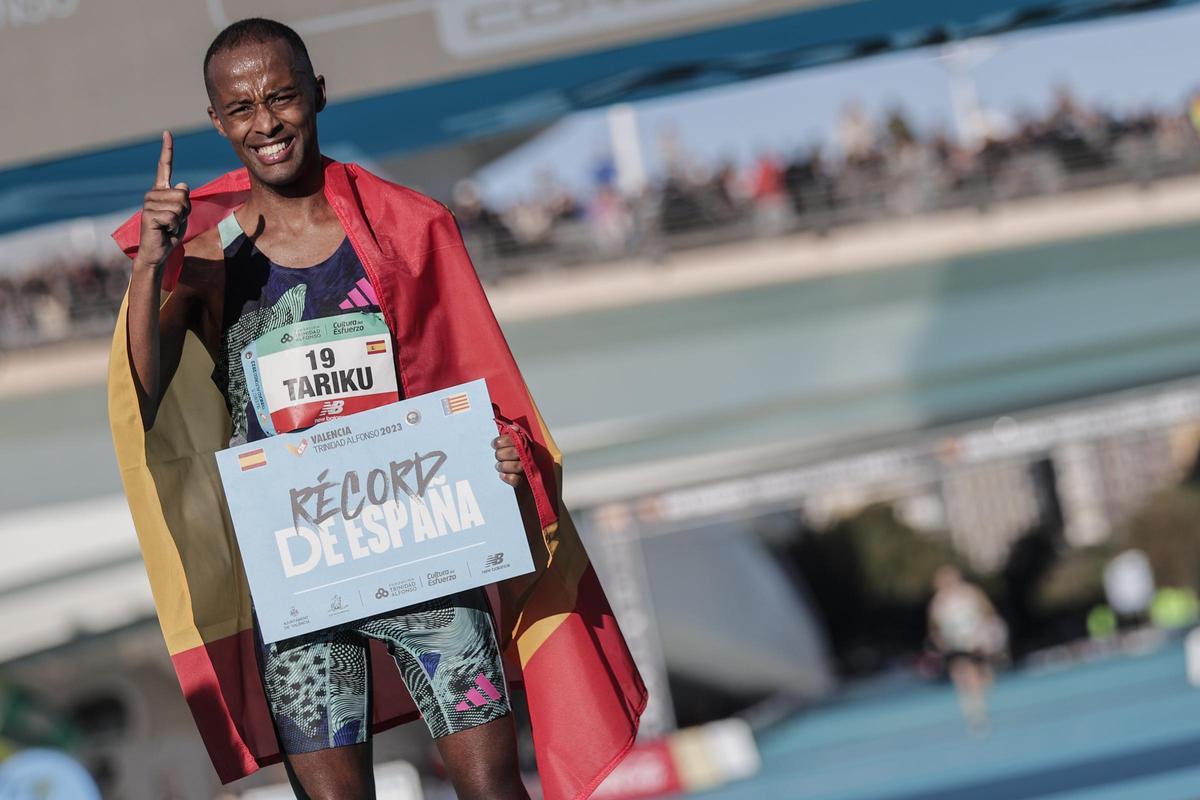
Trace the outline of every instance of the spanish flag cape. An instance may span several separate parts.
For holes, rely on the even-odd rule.
[[[511,684],[524,684],[540,774],[547,799],[587,797],[631,747],[646,699],[645,688],[561,498],[561,455],[534,405],[474,271],[452,215],[438,202],[372,175],[356,165],[325,160],[325,193],[363,264],[395,342],[396,366],[404,395],[411,397],[482,377],[486,379],[500,428],[516,441],[533,500],[524,510],[536,572],[498,584],[491,592]],[[224,403],[211,378],[212,363],[203,346],[191,335],[151,431],[143,432],[127,346],[125,303],[114,333],[109,371],[109,415],[118,460],[163,633],[184,694],[222,782],[233,781],[281,758],[256,664],[248,589],[213,453],[227,446],[230,422]],[[247,172],[242,168],[191,192],[192,209],[185,241],[167,266],[163,289],[170,291],[177,281],[187,243],[242,205],[250,193]],[[373,730],[380,731],[418,716],[395,666],[373,641]],[[113,237],[131,259],[137,252],[140,218],[137,214],[115,232]]]

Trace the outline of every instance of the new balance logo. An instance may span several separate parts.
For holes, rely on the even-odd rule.
[[[503,561],[504,552],[499,552],[488,556],[484,565],[490,567],[500,565]]]
[[[360,308],[372,305],[378,306],[378,299],[376,293],[366,278],[359,280],[354,288],[350,290],[346,299],[339,304],[340,310],[349,310],[353,308]]]
[[[474,678],[477,688],[470,688],[465,695],[467,699],[458,703],[455,707],[456,711],[466,711],[473,707],[485,706],[488,702],[500,699],[501,695],[496,688],[484,674],[480,673]],[[483,695],[487,694],[487,700]]]
[[[319,414],[320,417],[337,416],[343,412],[345,400],[333,400],[324,402],[321,407]]]

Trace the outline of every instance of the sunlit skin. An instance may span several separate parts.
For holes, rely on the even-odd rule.
[[[284,39],[248,42],[215,55],[205,76],[211,99],[210,120],[249,171],[251,191],[246,204],[234,213],[258,249],[278,265],[299,268],[315,265],[330,256],[346,236],[325,196],[316,120],[326,103],[325,82],[304,58],[297,58]],[[189,186],[171,182],[175,144],[169,131],[164,133],[154,184],[143,201],[139,247],[129,289],[127,323],[130,356],[145,429],[152,428],[162,398],[179,363],[186,334],[191,331],[215,358],[223,335],[225,263],[217,229],[207,231],[189,242],[178,284],[164,303],[161,298],[164,267],[171,253],[184,239],[191,207]],[[435,740],[459,798],[527,798],[518,769],[515,732],[511,714],[503,718]],[[373,798],[370,741],[288,757],[286,767],[299,796],[314,798]],[[523,487],[521,460],[511,438],[504,436],[492,440],[499,477],[514,487]],[[276,153],[263,153],[262,146],[285,145]]]
[[[237,158],[247,167],[251,182],[250,200],[236,214],[244,230],[253,233],[256,247],[277,263],[289,266],[308,266],[321,262],[337,248],[345,234],[323,194],[323,176],[316,121],[326,102],[324,77],[315,74],[306,59],[295,57],[286,41],[248,44],[214,55],[206,76],[211,102],[208,112],[214,127],[230,144]],[[284,146],[279,153],[263,153],[263,146]]]
[[[315,74],[306,59],[294,57],[290,47],[282,39],[271,42],[245,46],[216,54],[209,66],[207,81],[211,104],[208,114],[216,130],[228,140],[238,158],[249,170],[253,186],[289,197],[310,196],[320,190],[320,152],[315,118],[326,106],[325,79]],[[285,152],[269,159],[259,156],[254,149],[274,142],[290,142]]]

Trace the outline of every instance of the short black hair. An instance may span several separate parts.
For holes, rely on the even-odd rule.
[[[218,33],[206,51],[203,66],[203,70],[206,89],[211,97],[213,93],[208,71],[211,60],[218,54],[248,43],[266,43],[282,39],[288,44],[297,58],[302,59],[311,69],[312,64],[305,44],[297,32],[285,24],[277,21],[259,17],[251,17],[234,22]]]

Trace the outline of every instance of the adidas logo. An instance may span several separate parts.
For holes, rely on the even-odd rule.
[[[473,707],[480,707],[491,701],[498,700],[502,697],[496,688],[484,674],[480,673],[474,679],[477,688],[472,688],[467,691],[465,700],[459,702],[455,707],[456,711],[466,711]],[[483,698],[485,693],[488,699]]]
[[[362,278],[356,283],[355,288],[351,289],[346,298],[339,305],[340,310],[348,310],[372,305],[379,306],[377,295],[366,278]]]

